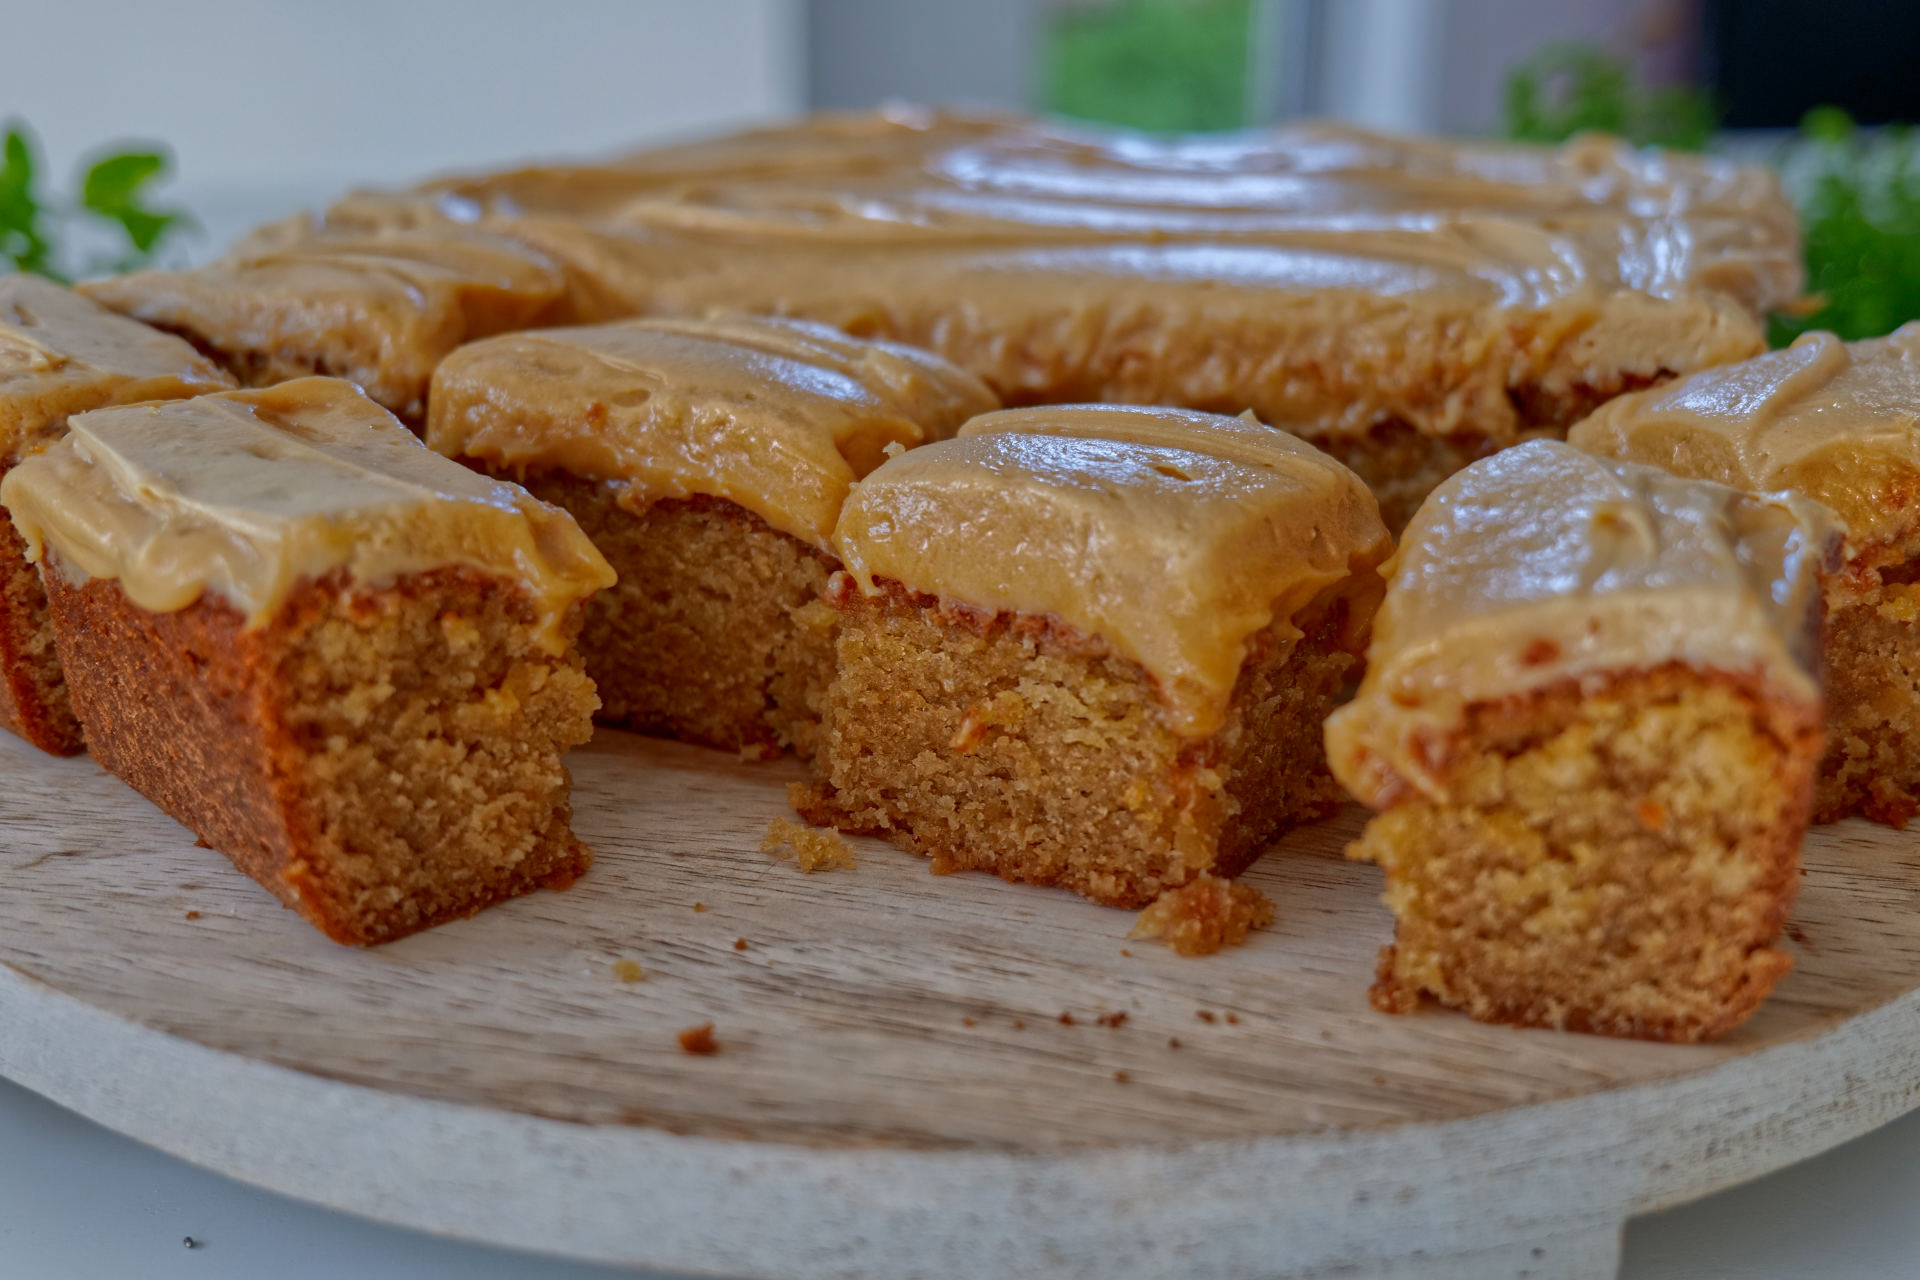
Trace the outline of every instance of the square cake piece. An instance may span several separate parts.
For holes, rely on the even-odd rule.
[[[724,748],[767,754],[789,746],[808,753],[832,662],[833,612],[820,601],[829,573],[839,567],[828,542],[849,487],[894,451],[950,436],[968,418],[998,406],[981,382],[924,351],[849,338],[824,326],[768,318],[718,317],[551,330],[499,337],[462,348],[441,365],[433,381],[427,443],[437,451],[525,483],[534,493],[571,511],[615,568],[620,581],[590,604],[581,646],[602,700],[602,722]]]
[[[1750,1015],[1792,963],[1774,944],[1799,886],[1799,852],[1821,740],[1819,638],[1822,575],[1832,565],[1838,538],[1819,505],[1796,498],[1766,498],[1587,455],[1563,443],[1533,442],[1473,465],[1438,488],[1408,528],[1390,574],[1358,696],[1327,722],[1332,770],[1355,796],[1378,811],[1348,855],[1382,866],[1396,935],[1382,956],[1372,1000],[1382,1010],[1407,1013],[1429,998],[1483,1020],[1685,1042],[1722,1032]]]
[[[1235,876],[1287,827],[1323,815],[1339,802],[1321,747],[1321,723],[1349,680],[1381,587],[1376,567],[1392,549],[1372,496],[1353,473],[1307,444],[1255,422],[1175,409],[1074,407],[993,413],[969,422],[958,438],[895,456],[854,488],[833,539],[847,570],[832,581],[841,626],[812,787],[799,804],[813,822],[880,836],[933,859],[935,870],[983,869],[1013,880],[1068,887],[1100,903],[1137,908],[1204,875]]]
[[[81,290],[109,308],[192,341],[253,387],[318,373],[350,380],[413,427],[423,422],[428,381],[438,361],[460,344],[501,332],[570,319],[568,275],[547,256],[512,238],[441,219],[425,230],[399,224],[361,233],[314,238],[292,227],[269,228],[215,263],[186,272],[148,271],[87,282]]]
[[[1847,345],[1830,333],[1809,333],[1788,348],[1615,401],[1575,428],[1570,439],[1583,449],[1757,492],[1790,491],[1820,501],[1838,516],[1846,534],[1844,569],[1827,584],[1827,747],[1816,789],[1815,822],[1833,821],[1856,813],[1900,827],[1920,811],[1920,324],[1910,324],[1889,337]]]
[[[371,945],[462,915],[542,884],[565,884],[586,868],[591,856],[572,834],[564,750],[588,739],[596,697],[572,646],[584,599],[613,574],[567,515],[423,449],[393,417],[344,381],[305,378],[267,390],[94,411],[72,418],[68,439],[12,469],[0,493],[43,576],[74,706],[95,758],[337,941]]]
[[[231,387],[233,380],[183,341],[117,315],[48,280],[25,274],[0,278],[0,477],[23,458],[60,439],[72,414],[112,405],[194,396]],[[0,725],[44,751],[71,755],[84,747],[80,727],[72,712],[46,611],[46,595],[11,522],[0,509]]]

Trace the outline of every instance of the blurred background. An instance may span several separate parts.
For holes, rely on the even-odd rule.
[[[329,0],[178,0],[162,9],[112,0],[8,1],[9,67],[0,89],[0,119],[19,128],[0,170],[0,262],[70,272],[207,255],[250,225],[346,190],[538,156],[587,156],[826,107],[860,107],[891,99],[1004,106],[1159,130],[1222,130],[1317,114],[1393,129],[1554,141],[1583,128],[1605,128],[1648,144],[1723,149],[1781,167],[1808,223],[1809,264],[1825,305],[1818,321],[1857,337],[1920,314],[1920,178],[1902,122],[1920,118],[1920,4],[1909,0],[555,0]],[[39,255],[17,229],[24,208],[67,236]]]

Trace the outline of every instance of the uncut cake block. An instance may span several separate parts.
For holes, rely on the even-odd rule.
[[[737,751],[809,750],[832,660],[833,612],[819,601],[829,574],[840,566],[828,542],[848,488],[892,452],[950,436],[968,418],[998,406],[981,382],[925,351],[853,339],[823,326],[768,318],[718,317],[551,330],[495,338],[459,349],[434,374],[428,446],[496,474],[522,480],[534,493],[571,511],[618,573],[619,583],[592,601],[580,644],[602,699],[602,722]]]
[[[0,278],[0,477],[22,459],[61,438],[70,415],[110,405],[193,396],[232,387],[232,379],[185,342],[119,316],[50,281],[25,274]],[[84,748],[80,727],[72,712],[46,612],[46,595],[9,518],[0,510],[0,726],[47,752],[69,755]]]
[[[909,110],[811,120],[593,165],[555,166],[446,180],[409,192],[355,194],[314,223],[281,228],[261,243],[332,260],[371,237],[502,236],[562,268],[570,302],[541,323],[732,310],[793,315],[934,350],[984,379],[1009,405],[1111,400],[1255,414],[1311,440],[1363,475],[1397,528],[1438,479],[1478,457],[1537,434],[1555,435],[1617,393],[1764,351],[1766,313],[1797,298],[1802,282],[1797,221],[1771,174],[1716,158],[1638,150],[1592,135],[1555,148],[1400,137],[1319,122],[1181,139],[1026,119]],[[309,346],[308,303],[272,270],[237,260],[182,274],[149,273],[92,287],[111,306],[176,328],[248,365],[270,363],[290,333]],[[388,322],[395,296],[372,278],[330,296],[330,324],[357,338],[354,377],[399,408],[381,386],[419,383],[441,349]]]
[[[427,385],[437,362],[460,344],[496,333],[573,319],[569,277],[548,255],[509,237],[442,220],[426,230],[400,225],[312,241],[293,228],[269,229],[214,263],[186,272],[148,271],[87,282],[80,289],[104,306],[189,340],[252,387],[315,374],[349,379],[408,424],[416,426],[425,418]]]
[[[1846,532],[1844,570],[1827,580],[1827,749],[1816,788],[1815,821],[1833,821],[1856,813],[1900,827],[1920,811],[1920,324],[1910,324],[1887,338],[1848,344],[1827,333],[1809,333],[1784,349],[1612,403],[1576,428],[1570,438],[1583,449],[1757,492],[1791,491],[1819,501],[1837,514]]]
[[[572,645],[584,599],[613,575],[567,515],[423,449],[394,418],[346,382],[307,378],[266,390],[95,411],[72,418],[69,438],[11,470],[0,494],[42,571],[71,695],[94,757],[340,943],[374,944],[465,914],[538,885],[569,883],[591,860],[569,829],[569,779],[560,754],[590,737],[595,696]]]
[[[1822,573],[1832,565],[1838,537],[1817,505],[1798,498],[1766,498],[1587,455],[1565,444],[1535,441],[1476,464],[1440,486],[1406,530],[1375,625],[1360,693],[1327,721],[1327,747],[1333,771],[1356,797],[1378,811],[1348,855],[1382,866],[1396,935],[1382,955],[1372,1001],[1382,1010],[1407,1013],[1429,999],[1482,1020],[1685,1042],[1722,1032],[1751,1014],[1792,962],[1775,944],[1799,884],[1799,853],[1821,741],[1819,635]]]
[[[1255,422],[1175,409],[1080,407],[993,413],[967,423],[958,438],[895,456],[859,484],[843,509],[834,540],[846,568],[830,589],[841,623],[812,788],[798,802],[811,821],[884,837],[932,859],[936,870],[981,869],[1014,880],[1067,887],[1106,905],[1139,907],[1206,874],[1237,875],[1286,827],[1323,815],[1339,801],[1323,757],[1320,725],[1349,678],[1381,585],[1375,568],[1392,549],[1372,496],[1350,471],[1305,443]]]

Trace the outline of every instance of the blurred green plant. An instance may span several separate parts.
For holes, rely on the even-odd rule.
[[[1802,218],[1809,289],[1819,308],[1806,315],[1774,317],[1771,336],[1777,345],[1811,329],[1828,329],[1847,339],[1879,336],[1920,315],[1920,148],[1911,129],[1899,126],[1864,135],[1844,111],[1827,106],[1810,112],[1801,125],[1801,138],[1782,162],[1783,180]]]
[[[1896,127],[1863,134],[1843,110],[1827,106],[1810,112],[1779,162],[1784,186],[1801,214],[1810,307],[1771,318],[1770,338],[1778,346],[1811,329],[1832,330],[1847,340],[1881,335],[1920,315],[1920,146],[1911,130]],[[1590,129],[1610,132],[1639,144],[1698,150],[1711,140],[1716,117],[1710,96],[1692,88],[1648,89],[1635,85],[1627,63],[1591,45],[1552,45],[1516,67],[1507,80],[1504,131],[1512,139],[1553,144]]]
[[[1112,0],[1100,4],[1066,3],[1054,8],[1044,43],[1042,101],[1047,110],[1068,116],[1155,131],[1194,131],[1238,128],[1247,123],[1251,0]]]
[[[83,274],[133,270],[154,260],[169,238],[192,224],[185,213],[152,206],[150,187],[167,173],[170,159],[162,150],[113,151],[85,166],[80,178],[78,202],[62,201],[39,190],[40,166],[31,137],[20,123],[11,123],[0,146],[0,264],[10,263],[12,270],[66,281],[71,270]],[[113,226],[125,243],[125,249],[91,256],[81,263],[62,251],[64,232],[74,229],[76,217]]]
[[[1588,43],[1558,43],[1547,46],[1512,69],[1507,76],[1504,99],[1506,134],[1517,140],[1548,143],[1559,142],[1585,131],[1605,131],[1638,144],[1689,150],[1702,150],[1713,136],[1720,114],[1710,94],[1691,86],[1642,87],[1635,83],[1628,62]]]

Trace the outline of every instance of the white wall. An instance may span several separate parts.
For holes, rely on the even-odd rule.
[[[0,7],[0,117],[24,118],[37,133],[64,188],[83,153],[105,142],[131,138],[162,139],[174,150],[180,175],[177,192],[218,234],[357,185],[401,183],[438,171],[544,156],[605,152],[652,139],[793,113],[805,99],[801,0],[164,0],[11,0]]]
[[[812,0],[807,4],[808,88],[810,105],[831,108],[862,107],[893,99],[972,104],[1021,109],[1030,107],[1034,92],[1034,57],[1041,28],[1040,0]]]

